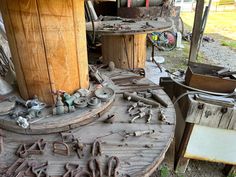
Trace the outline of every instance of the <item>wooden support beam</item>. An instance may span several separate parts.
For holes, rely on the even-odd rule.
[[[189,161],[190,159],[184,157],[185,152],[191,135],[194,125],[195,124],[190,123],[186,123],[186,124],[183,136],[181,140],[181,143],[178,151],[176,155],[175,171],[178,173],[185,173],[186,170],[189,163]]]
[[[192,62],[196,61],[201,41],[200,39],[202,28],[202,21],[204,5],[204,0],[198,0],[196,6],[195,14],[194,25],[192,33],[191,45],[190,47],[189,62],[192,61]]]

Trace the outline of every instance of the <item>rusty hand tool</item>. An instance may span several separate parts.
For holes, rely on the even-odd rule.
[[[46,142],[42,139],[39,140],[35,142],[36,143],[25,145],[27,144],[21,144],[18,149],[17,148],[16,155],[17,155],[22,158],[24,158],[28,156],[29,155],[39,155],[43,154],[46,146]]]
[[[80,170],[79,164],[68,163],[67,162],[65,166],[66,172],[63,176],[64,177],[74,177],[76,173],[77,174]]]
[[[160,104],[154,101],[141,97],[136,94],[131,93],[127,92],[125,92],[124,91],[123,98],[134,101],[142,101],[143,103],[151,105],[155,107],[159,107],[160,105]]]
[[[93,157],[100,155],[101,156],[102,155],[101,146],[101,142],[99,140],[95,140],[93,144],[92,145],[92,151],[91,152]]]
[[[99,161],[95,158],[91,159],[88,163],[88,167],[92,174],[92,177],[103,177],[103,174],[101,166]]]
[[[115,156],[113,156],[109,158],[108,163],[108,177],[117,177],[118,171],[117,172],[120,162],[119,158]]]
[[[70,149],[68,145],[66,143],[62,142],[55,141],[54,143],[53,141],[53,151],[54,153],[66,156],[69,156],[70,154]]]
[[[36,165],[32,167],[32,171],[35,175],[37,177],[47,177],[47,172],[48,162],[43,163],[38,165]]]
[[[168,107],[168,104],[156,93],[152,90],[151,89],[147,89],[148,92],[152,94],[152,98],[158,102],[164,107]]]

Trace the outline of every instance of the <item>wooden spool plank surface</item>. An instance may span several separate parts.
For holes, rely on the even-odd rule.
[[[85,144],[84,157],[81,159],[78,158],[74,151],[72,151],[70,157],[54,154],[52,151],[52,143],[55,141],[61,141],[60,133],[54,133],[46,135],[27,135],[12,133],[14,132],[4,131],[4,150],[2,154],[0,154],[0,175],[4,168],[10,165],[19,157],[16,157],[15,153],[20,144],[34,142],[42,138],[47,142],[47,147],[43,155],[34,155],[30,156],[29,160],[34,160],[42,162],[48,161],[49,166],[47,171],[48,175],[52,176],[61,175],[65,173],[64,167],[67,162],[80,164],[82,168],[87,169],[87,164],[91,157],[91,147],[94,140],[99,140],[102,144],[102,156],[97,157],[102,166],[105,177],[107,173],[107,166],[108,158],[112,156],[116,156],[120,159],[119,176],[144,177],[149,177],[162,161],[169,146],[174,137],[175,123],[175,109],[170,99],[162,89],[156,90],[160,97],[167,102],[169,106],[167,108],[163,108],[168,122],[171,124],[165,124],[158,119],[159,108],[153,108],[153,117],[150,124],[145,123],[146,119],[139,119],[134,123],[129,123],[131,118],[127,113],[128,106],[134,102],[129,102],[123,99],[122,94],[116,94],[115,101],[110,109],[103,114],[100,118],[89,124],[72,129],[70,129],[76,138]],[[144,130],[152,130],[156,131],[152,134],[139,137],[130,136],[125,139],[125,133],[130,133]],[[109,124],[103,122],[108,116],[114,114],[115,118],[113,124],[107,123]],[[119,75],[114,78],[121,78],[122,74]],[[131,73],[123,72],[124,75]],[[144,78],[140,80],[149,81]],[[111,76],[111,73],[106,75]]]

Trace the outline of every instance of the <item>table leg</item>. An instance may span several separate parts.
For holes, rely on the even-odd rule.
[[[189,161],[190,159],[184,157],[185,152],[191,135],[193,128],[194,124],[190,123],[186,123],[186,124],[183,136],[181,140],[181,143],[178,151],[176,155],[175,171],[178,173],[185,173],[186,170],[189,163]]]

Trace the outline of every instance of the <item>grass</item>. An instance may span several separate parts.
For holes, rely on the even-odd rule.
[[[223,46],[227,46],[231,48],[236,49],[236,41],[223,41],[225,40],[221,41],[221,45]]]
[[[236,42],[236,10],[231,10],[233,11],[217,12],[212,12],[212,11],[209,13],[208,20],[206,25],[205,34],[210,36],[218,40],[224,45],[228,46],[232,48],[235,48]],[[190,32],[192,28],[194,20],[194,13],[192,12],[185,12],[180,14],[183,20],[186,25],[185,26]]]

